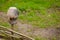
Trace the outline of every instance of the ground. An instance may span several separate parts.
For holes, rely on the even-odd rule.
[[[18,8],[19,10],[19,16],[17,22],[17,23],[14,28],[16,32],[17,31],[20,32],[28,36],[30,36],[36,39],[37,40],[59,40],[60,39],[58,35],[60,35],[59,33],[60,33],[59,29],[60,31],[60,0],[37,0],[39,1],[35,0],[0,0],[0,25],[10,28],[11,28],[10,24],[8,22],[6,15],[5,15],[9,7],[14,6]]]
[[[21,23],[20,20],[17,20],[17,24],[15,24],[14,29],[16,31],[26,35],[36,39],[37,40],[37,39],[40,40],[40,39],[43,40],[59,40],[60,38],[59,39],[60,32],[60,28],[51,27],[45,28],[33,27],[32,25],[24,23]],[[4,23],[8,23],[9,22],[5,19],[7,19],[6,14],[3,13],[5,12],[0,12],[0,17],[2,22],[3,20]],[[11,26],[10,25],[10,27],[11,27]]]

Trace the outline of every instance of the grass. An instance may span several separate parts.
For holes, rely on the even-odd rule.
[[[47,38],[41,37],[36,37],[35,40],[49,40]]]
[[[44,28],[53,26],[57,26],[55,25],[60,23],[59,18],[60,20],[60,14],[56,12],[52,13],[54,12],[51,12],[50,15],[48,11],[47,13],[48,8],[52,7],[53,6],[60,6],[59,4],[60,2],[59,0],[37,0],[39,1],[33,0],[28,1],[30,0],[16,0],[18,1],[14,0],[15,1],[11,0],[0,0],[0,5],[1,3],[0,8],[1,6],[0,11],[7,11],[10,6],[15,6],[19,9],[22,9],[18,11],[29,11],[26,9],[30,9],[32,11],[24,13],[21,12],[19,16],[19,20],[23,20],[22,21],[33,25],[34,26],[41,27],[39,28]],[[35,11],[39,11],[39,13],[37,12]],[[53,11],[55,10],[51,10]],[[59,16],[58,17],[58,15],[59,15]]]
[[[35,36],[35,40],[57,40],[56,36],[53,36],[49,38],[50,37],[43,37]]]
[[[7,11],[10,6],[14,6],[18,8],[19,10],[20,11],[21,11],[19,16],[18,19],[24,23],[30,24],[37,27],[43,28],[52,27],[59,27],[60,26],[60,12],[56,10],[55,11],[55,6],[56,6],[60,7],[60,0],[0,0],[0,11],[2,11],[7,12]],[[9,24],[5,22],[2,22],[0,19],[0,25],[7,26],[9,26]],[[34,39],[39,40],[46,40],[48,39],[44,38],[37,37]],[[24,14],[23,11],[26,11]],[[53,40],[56,40],[54,37]],[[51,7],[53,9],[50,10]],[[30,31],[29,29],[28,31]],[[49,9],[49,12],[48,10]],[[58,26],[58,25],[59,25],[59,26]]]
[[[0,25],[3,26],[10,28],[8,27],[10,27],[9,23],[5,22],[0,16]]]
[[[37,14],[39,15],[35,14],[37,13],[31,12],[25,15],[23,14],[19,16],[20,21],[22,18],[22,21],[26,21],[30,23],[28,24],[31,24],[35,26],[40,26],[38,27],[43,28],[53,26],[59,23],[60,22],[59,19],[60,17],[56,14],[58,13],[54,14],[56,13],[48,14],[45,13],[41,14]]]
[[[10,6],[16,6],[17,8],[21,8],[21,9],[28,9],[28,8],[32,8],[32,9],[45,9],[51,6],[52,5],[56,4],[57,5],[59,4],[59,0],[57,1],[56,0],[50,0],[50,1],[49,0],[45,0],[45,1],[44,0],[38,0],[37,2],[36,0],[31,0],[30,2],[29,0],[18,0],[16,1],[16,0],[13,1],[13,0],[7,0],[5,1],[5,0],[1,0],[0,3],[1,4],[1,10],[6,11]],[[3,6],[4,6],[4,7]],[[3,8],[2,7],[3,7]],[[4,9],[4,10],[3,9]]]

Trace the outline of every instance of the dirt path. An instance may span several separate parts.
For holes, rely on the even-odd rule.
[[[34,38],[37,37],[43,37],[48,39],[49,40],[54,40],[52,38],[54,37],[58,39],[56,40],[60,40],[59,36],[57,35],[60,35],[60,28],[43,28],[33,27],[33,26],[29,24],[24,24],[26,23],[22,24],[19,19],[18,21],[17,19],[17,24],[16,24],[14,29],[19,32],[28,36],[30,36]],[[8,22],[5,20],[7,19],[6,15],[2,12],[0,12],[0,19],[1,17],[3,21],[4,19],[4,22]]]

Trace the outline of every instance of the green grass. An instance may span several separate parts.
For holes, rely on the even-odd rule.
[[[0,22],[0,25],[3,26],[4,26],[9,28],[9,24],[5,22]]]
[[[40,28],[47,28],[47,27],[58,27],[58,24],[60,26],[60,12],[59,11],[55,10],[55,8],[53,7],[57,6],[60,7],[60,0],[0,0],[0,11],[4,11],[4,12],[7,12],[8,8],[11,6],[14,6],[17,7],[18,9],[21,9],[22,11],[29,11],[27,9],[30,9],[30,12],[22,13],[21,11],[20,14],[18,18],[20,21],[24,23],[30,24],[37,27],[40,27]],[[2,26],[7,26],[8,28],[9,24],[5,22],[3,22],[0,20],[0,25],[2,25]],[[46,38],[40,38],[40,37],[37,37],[35,38],[36,40],[48,40]],[[53,10],[51,9],[51,12],[48,12],[48,9],[51,8],[52,6]],[[53,40],[56,40],[56,38],[53,38]],[[39,11],[39,13],[37,13],[36,11]],[[29,29],[28,31],[30,31]],[[53,12],[53,11],[55,11]],[[20,11],[20,10],[19,10]]]
[[[54,7],[54,6],[60,6],[59,4],[60,4],[60,0],[38,0],[38,1],[37,0],[15,0],[13,1],[13,0],[0,0],[0,3],[1,5],[0,5],[1,8],[0,8],[0,11],[5,11],[6,12],[10,6],[16,6],[18,9],[21,9],[26,11],[27,9],[31,9],[31,11],[30,12],[26,12],[24,15],[21,11],[20,15],[19,15],[19,20],[22,20],[22,22],[24,22],[24,23],[29,23],[29,24],[32,24],[33,26],[36,26],[41,28],[51,27],[51,26],[54,26],[55,27],[56,25],[60,23],[59,19],[60,20],[60,14],[59,14],[60,12],[58,14],[57,11],[56,12],[51,12],[51,13],[47,12],[48,8],[50,8],[50,7]],[[40,13],[36,13],[36,10],[39,11]],[[54,11],[53,9],[52,11]],[[58,16],[59,15],[59,16]]]
[[[4,26],[9,28],[10,27],[9,23],[5,22],[0,16],[0,26]]]
[[[41,37],[36,37],[35,40],[49,40],[47,38]]]
[[[60,6],[59,3],[60,3],[59,0],[55,1],[57,0],[37,0],[39,1],[33,0],[13,0],[15,1],[11,0],[8,0],[4,1],[6,0],[1,0],[0,2],[1,6],[0,4],[1,8],[1,10],[6,11],[10,6],[17,6],[15,7],[19,8],[23,9],[21,8],[25,9],[29,8],[36,9],[45,9],[51,6],[51,5],[55,5],[55,4],[59,6]],[[3,10],[3,9],[4,9],[5,10]]]
[[[43,37],[35,36],[35,40],[57,40],[56,36],[53,36],[49,38],[50,37]]]
[[[53,13],[51,14],[45,13],[47,12],[37,15],[37,14],[33,12],[30,12],[26,14],[27,15],[21,14],[19,17],[19,19],[23,21],[27,22],[35,26],[40,26],[38,27],[43,28],[48,27],[55,26],[60,23],[59,18],[60,20],[60,16],[57,15],[57,13]],[[59,13],[58,12],[58,14],[59,14]]]

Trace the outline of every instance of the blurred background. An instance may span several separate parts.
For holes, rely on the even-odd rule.
[[[52,39],[48,38],[47,37],[45,38],[45,36],[51,35],[50,34],[55,34],[55,30],[56,30],[56,28],[60,28],[60,0],[0,0],[0,25],[5,26],[9,28],[10,27],[10,24],[8,22],[6,22],[7,19],[6,20],[4,14],[6,14],[9,7],[17,7],[19,9],[19,13],[20,14],[19,16],[18,19],[20,23],[23,23],[18,25],[24,25],[24,26],[22,26],[23,28],[22,29],[20,28],[21,30],[23,29],[24,32],[22,32],[24,34],[25,31],[24,30],[26,30],[26,28],[29,29],[27,30],[26,35],[28,33],[28,35],[36,39],[36,40],[60,40],[60,38],[59,39],[58,38],[54,36],[54,37],[52,37]],[[43,37],[40,37],[42,35],[44,36],[44,38]],[[25,26],[30,26],[29,28]],[[32,34],[37,34],[32,36]],[[41,32],[41,30],[44,30]],[[43,32],[45,35],[43,35]],[[24,26],[26,27],[25,29]],[[30,33],[31,35],[29,35]],[[60,29],[59,32],[60,32]],[[34,27],[32,28],[32,27]],[[33,29],[31,30],[31,29]],[[47,30],[49,30],[47,31]],[[51,33],[49,34],[49,33]],[[46,34],[48,34],[46,35]],[[3,16],[3,17],[2,16]],[[30,26],[31,25],[31,26]],[[46,32],[45,32],[46,31]],[[40,34],[41,33],[41,34]],[[60,35],[60,34],[59,34]],[[49,36],[50,37],[50,36]],[[57,38],[57,39],[56,38]]]

